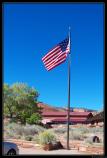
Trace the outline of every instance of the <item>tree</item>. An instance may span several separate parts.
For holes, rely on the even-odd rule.
[[[4,116],[7,117],[7,116],[11,118],[13,118],[13,116],[16,111],[16,107],[15,104],[16,106],[16,101],[14,99],[14,95],[13,90],[8,84],[4,84],[4,88],[3,86],[4,90],[4,96],[3,94],[4,98],[4,110],[3,108],[4,112]]]
[[[28,124],[39,124],[42,118],[40,114],[38,113],[33,113],[30,118],[27,118],[26,121]]]
[[[25,124],[27,119],[31,117],[34,114],[39,111],[39,107],[37,107],[37,99],[39,95],[37,91],[33,88],[29,87],[27,84],[23,83],[16,83],[12,85],[9,90],[8,89],[9,86],[8,85],[4,85],[4,95],[5,105],[5,109],[7,109],[8,108],[8,111],[10,114],[10,110],[9,109],[10,108],[14,109],[13,110],[13,112],[15,116],[14,120],[15,118],[16,120],[22,122],[20,123]],[[12,104],[9,104],[9,108],[8,107],[8,101],[8,99],[10,103],[10,99]],[[11,95],[8,91],[11,90]]]
[[[16,119],[20,120],[20,122],[24,124],[26,123],[26,119],[31,117],[32,114],[37,112],[38,110],[37,103],[37,99],[39,95],[37,91],[33,88],[29,87],[27,84],[21,83],[16,83],[12,85],[12,88],[14,92],[15,98],[15,99],[17,102],[18,103],[16,109],[17,107],[17,110]]]

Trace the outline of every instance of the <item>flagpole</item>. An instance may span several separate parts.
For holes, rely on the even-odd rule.
[[[67,117],[67,150],[71,149],[69,147],[69,129],[70,115],[70,53],[69,51],[68,58],[68,104]],[[70,46],[70,26],[69,28],[69,48]]]

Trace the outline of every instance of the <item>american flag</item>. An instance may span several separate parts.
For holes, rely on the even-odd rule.
[[[48,71],[54,68],[62,63],[66,60],[67,56],[67,55],[70,51],[70,46],[69,37],[67,38],[58,44],[45,55],[42,59],[43,62],[45,67]]]

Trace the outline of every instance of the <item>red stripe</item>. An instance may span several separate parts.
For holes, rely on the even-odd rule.
[[[45,58],[46,59],[42,61],[45,62],[46,62],[50,59],[55,55],[61,51],[61,49],[59,47],[58,50],[55,51]]]
[[[45,60],[48,56],[52,54],[60,48],[60,46],[58,46],[56,47],[47,53],[42,59],[44,62]]]
[[[67,59],[62,60],[61,62],[54,66],[49,69],[46,70],[50,71],[51,70],[65,61]]]
[[[66,59],[66,54],[64,58],[63,56],[63,59],[58,61],[49,68],[47,68],[48,71],[59,65],[65,61]]]
[[[48,66],[46,65],[47,68],[49,68],[55,64],[59,61],[63,59],[65,56],[66,58],[66,53],[62,53],[60,56],[53,61],[53,64],[51,64]]]
[[[50,57],[49,55],[49,58],[45,61],[43,61],[45,65],[47,64],[56,58],[62,51],[61,50],[57,52]]]
[[[47,67],[52,64],[56,61],[57,61],[59,57],[63,55],[61,51],[58,55],[57,53],[57,56],[56,56],[51,60],[47,63],[45,63],[46,68]]]

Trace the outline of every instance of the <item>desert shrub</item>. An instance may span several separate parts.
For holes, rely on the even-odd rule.
[[[93,144],[93,140],[92,137],[89,137],[85,139],[85,142],[91,144]]]
[[[21,139],[21,135],[15,135],[16,140],[17,139]]]
[[[16,135],[23,135],[24,131],[24,127],[20,125],[16,125],[18,126],[15,126],[13,130]]]
[[[33,126],[25,126],[24,129],[24,135],[33,135],[38,133],[37,129]]]
[[[14,138],[19,137],[20,138],[21,136],[21,140],[23,137],[25,140],[25,136],[31,135],[34,136],[34,135],[44,131],[46,129],[39,125],[28,125],[24,126],[19,124],[11,123],[8,124],[8,125],[4,127],[4,129],[6,137]]]
[[[25,140],[30,141],[32,141],[33,137],[32,135],[27,135],[29,136],[25,136]]]
[[[39,143],[39,139],[38,135],[34,135],[32,139],[34,141],[37,143]]]
[[[70,127],[70,131],[79,132],[81,132],[81,134],[89,133],[89,130],[85,127],[81,126],[77,128],[74,128]]]
[[[89,133],[89,130],[88,129],[84,127],[81,127],[77,130],[81,131],[82,134]]]
[[[8,123],[8,124],[4,126],[5,131],[7,129],[14,129],[15,126],[16,128],[16,123]]]
[[[56,142],[56,137],[53,133],[48,131],[48,130],[45,131],[39,134],[38,139],[39,144],[41,144],[42,145],[51,143]]]
[[[65,128],[58,128],[54,129],[54,132],[60,134],[62,134],[66,132],[68,130]]]
[[[82,139],[82,135],[80,131],[75,132],[77,131],[73,131],[71,132],[70,133],[70,139],[77,140],[81,140]]]
[[[86,137],[84,134],[83,135],[81,131],[77,131],[73,130],[69,132],[69,138],[72,140],[82,140],[86,138]],[[67,138],[67,134],[65,134],[64,138],[66,139]]]
[[[90,133],[92,133],[101,132],[102,134],[103,130],[103,127],[97,128],[99,127],[93,127],[88,129]]]

